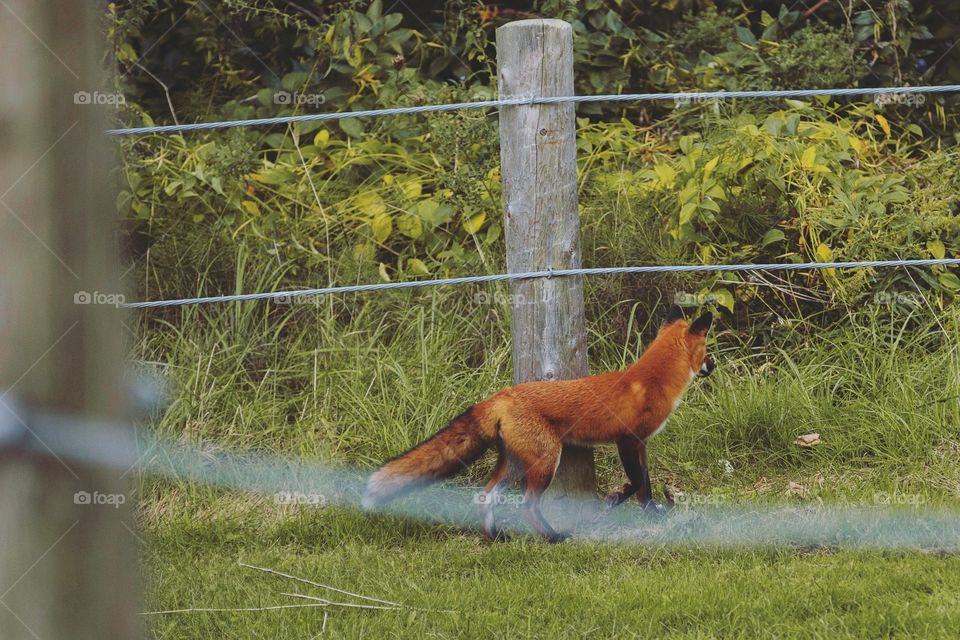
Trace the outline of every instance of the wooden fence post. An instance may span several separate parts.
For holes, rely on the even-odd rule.
[[[508,272],[516,272],[581,267],[577,185],[575,104],[566,103],[553,105],[526,105],[501,108],[499,118],[505,230]],[[511,322],[515,382],[576,378],[588,375],[582,277],[511,281]],[[499,98],[574,95],[572,28],[568,22],[551,19],[514,21],[496,29]],[[554,497],[595,495],[596,487],[593,450],[565,445],[559,469],[548,494]]]
[[[104,130],[109,123],[105,113],[115,99],[105,88],[100,68],[104,43],[98,25],[105,4],[70,0],[8,0],[0,5],[0,213],[0,420],[11,425],[30,424],[31,409],[97,419],[116,419],[122,415],[121,372],[122,343],[121,312],[109,304],[119,292],[115,266],[114,152]],[[31,454],[15,448],[0,449],[0,635],[5,640],[85,640],[141,637],[131,493],[122,486],[119,472],[92,468],[52,454]]]

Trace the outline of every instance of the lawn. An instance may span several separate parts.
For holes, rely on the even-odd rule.
[[[259,607],[310,602],[282,595],[293,592],[351,603],[372,603],[240,566],[242,562],[299,576],[355,593],[405,605],[401,611],[338,607],[155,614],[146,618],[154,637],[297,638],[324,637],[670,637],[955,637],[960,619],[960,556],[937,549],[869,549],[835,546],[669,544],[639,536],[627,544],[577,538],[556,546],[522,535],[507,543],[487,544],[475,533],[416,519],[370,514],[341,506],[277,505],[272,497],[141,478],[139,511],[148,588],[146,610]],[[875,309],[851,310],[849,321],[826,332],[801,322],[781,344],[754,349],[721,320],[713,347],[719,370],[694,387],[666,430],[650,446],[655,492],[667,482],[685,492],[691,509],[862,505],[870,510],[898,506],[907,517],[960,508],[960,408],[955,397],[960,386],[955,309],[882,317]],[[166,412],[152,423],[156,432],[210,448],[247,449],[365,470],[436,430],[467,404],[510,382],[504,324],[483,325],[483,313],[452,294],[435,293],[397,304],[370,301],[339,326],[325,320],[331,310],[305,306],[296,313],[317,313],[317,320],[285,333],[270,325],[270,310],[251,306],[243,313],[211,314],[199,329],[188,321],[151,334],[139,346],[141,363],[156,363],[178,395]],[[614,369],[641,347],[592,333],[593,371]],[[600,489],[607,492],[624,480],[614,452],[604,447],[597,456]],[[487,457],[455,483],[467,488],[479,486],[492,462]],[[822,443],[809,449],[793,444],[798,434],[820,432]],[[619,507],[627,518],[638,513],[633,502]]]
[[[507,544],[487,544],[475,535],[364,515],[341,509],[315,510],[265,518],[263,509],[239,508],[235,498],[189,498],[172,509],[183,513],[150,531],[146,559],[150,573],[149,610],[193,608],[239,608],[298,603],[281,593],[301,593],[349,603],[376,604],[243,567],[240,562],[277,570],[358,594],[406,605],[402,610],[300,608],[254,612],[196,612],[153,615],[148,619],[155,638],[195,638],[428,637],[432,638],[541,637],[808,638],[955,637],[960,620],[960,557],[914,552],[879,552],[785,548],[724,548],[600,544],[572,541],[553,546],[532,538],[519,538]]]

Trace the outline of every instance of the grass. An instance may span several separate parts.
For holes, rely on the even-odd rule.
[[[351,602],[361,601],[242,568],[238,562],[273,568],[367,596],[389,600],[427,611],[330,610],[324,635],[324,612],[317,609],[232,613],[184,613],[153,616],[148,620],[156,638],[231,637],[255,638],[382,637],[478,638],[559,637],[753,638],[757,637],[802,638],[953,637],[960,620],[960,557],[856,551],[823,552],[765,548],[713,549],[600,545],[573,542],[550,546],[532,538],[488,546],[474,536],[338,510],[300,512],[266,522],[262,513],[237,517],[236,506],[222,503],[205,517],[174,518],[150,531],[147,558],[151,579],[149,606],[153,609],[265,606],[295,602],[279,594],[290,591]]]
[[[333,637],[683,637],[952,637],[960,619],[960,558],[912,552],[591,544],[580,540],[553,547],[527,537],[497,546],[446,527],[358,513],[350,509],[279,506],[263,498],[142,479],[140,515],[149,579],[147,609],[261,606],[291,602],[279,593],[308,587],[239,567],[240,561],[285,571],[360,593],[434,611],[331,610],[325,633]],[[949,306],[933,314],[924,309],[850,308],[846,321],[827,331],[798,319],[777,328],[773,344],[752,345],[729,316],[719,319],[713,347],[720,365],[714,376],[697,384],[651,450],[654,485],[669,481],[688,493],[726,504],[839,503],[876,504],[878,491],[924,507],[960,507],[960,384],[958,310]],[[435,431],[460,409],[511,382],[505,309],[477,302],[472,289],[334,299],[282,308],[260,303],[234,305],[220,311],[197,307],[143,317],[137,359],[165,378],[176,399],[152,427],[166,436],[217,446],[243,448],[369,468]],[[322,633],[324,615],[318,608],[281,611],[165,614],[148,618],[153,637],[310,638]],[[608,310],[592,305],[590,348],[593,371],[616,369],[638,353],[657,320],[638,314],[624,332]],[[608,447],[598,454],[599,483],[605,491],[623,482],[616,456]],[[492,463],[487,457],[457,482],[479,485]],[[793,445],[797,434],[818,431],[824,443],[810,450]],[[790,481],[803,486],[804,497],[786,496]]]

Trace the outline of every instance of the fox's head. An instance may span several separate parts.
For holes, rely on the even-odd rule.
[[[708,376],[715,368],[714,359],[706,353],[706,335],[712,323],[712,315],[709,311],[704,313],[692,323],[687,322],[681,307],[674,305],[669,311],[661,331],[669,330],[678,332],[682,332],[681,343],[684,347],[691,373],[703,377]]]

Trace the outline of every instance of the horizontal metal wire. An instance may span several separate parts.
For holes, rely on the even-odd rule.
[[[799,270],[898,267],[913,267],[960,264],[960,259],[946,258],[940,259],[891,260],[879,261],[787,263],[711,265],[662,265],[561,269],[550,269],[542,271],[510,273],[440,279],[378,283],[283,291],[240,294],[125,303],[119,306],[126,308],[148,308],[269,299],[288,302],[295,298],[336,294],[454,285],[541,278],[639,273],[690,272],[794,271]]]
[[[495,100],[478,101],[435,105],[425,105],[351,111],[197,123],[121,128],[106,130],[109,135],[142,135],[240,127],[262,126],[308,122],[439,112],[468,109],[478,109],[525,105],[542,105],[570,103],[615,102],[634,101],[638,102],[664,100],[683,101],[723,100],[741,98],[761,99],[766,98],[795,98],[843,96],[872,96],[898,94],[936,94],[960,92],[960,85],[937,85],[935,86],[810,89],[796,90],[689,92],[617,94],[583,96],[555,96],[551,97],[535,96],[511,97]]]

